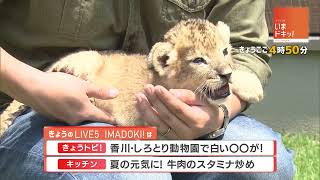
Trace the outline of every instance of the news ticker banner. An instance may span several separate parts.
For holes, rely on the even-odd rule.
[[[147,140],[140,141],[130,140],[94,140],[96,141],[66,140],[58,141],[47,141],[45,155],[50,156],[63,156],[76,155],[85,156],[90,155],[113,156],[272,156],[276,155],[275,142],[273,141],[218,141],[196,140],[191,141],[187,140],[151,140],[153,141]]]
[[[104,127],[98,126],[57,126],[44,128],[44,168],[45,172],[272,172],[276,171],[276,141],[236,141],[176,140],[157,140],[157,131],[155,127],[112,127],[108,126]]]
[[[276,172],[276,157],[195,157],[146,157],[142,156],[118,157],[113,156],[109,157],[101,156],[103,157],[84,157],[46,157],[46,172],[130,172],[134,173],[141,172],[183,172]]]

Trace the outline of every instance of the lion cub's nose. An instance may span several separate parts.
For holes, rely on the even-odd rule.
[[[218,72],[220,77],[223,77],[227,79],[228,81],[230,78],[232,73],[232,69],[230,68],[220,68]]]
[[[225,78],[229,81],[229,80],[231,76],[232,72],[225,74],[219,74],[220,77]]]

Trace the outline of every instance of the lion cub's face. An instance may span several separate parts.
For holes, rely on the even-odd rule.
[[[232,68],[231,47],[229,43],[230,35],[230,31],[228,26],[222,22],[218,22],[217,27],[208,21],[197,19],[191,19],[193,20],[182,21],[165,34],[164,38],[164,42],[160,42],[154,45],[148,58],[150,66],[154,68],[155,72],[155,77],[160,81],[158,82],[168,88],[180,88],[192,90],[199,95],[209,100],[214,100],[227,97],[230,93],[228,82],[228,80],[232,72]]]

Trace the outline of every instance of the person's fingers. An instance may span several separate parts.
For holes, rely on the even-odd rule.
[[[168,131],[169,127],[166,123],[161,121],[159,117],[157,116],[157,112],[152,108],[145,95],[141,93],[140,93],[136,95],[137,101],[137,107],[142,119],[144,119],[148,124],[152,126],[156,126],[159,133],[159,135],[164,134]],[[165,137],[171,139],[180,139],[174,131],[173,129],[170,129],[169,133],[167,133]]]
[[[88,83],[86,86],[86,93],[88,97],[92,97],[100,99],[108,99],[115,98],[119,93],[119,91],[117,89],[113,88],[103,88],[93,84]]]
[[[172,139],[177,140],[181,139],[177,134],[175,130],[170,127],[170,128],[169,130],[169,126],[164,123],[158,128],[159,135],[163,136],[169,139]]]
[[[160,125],[160,121],[158,115],[157,117],[157,112],[152,108],[145,95],[141,93],[140,93],[136,95],[137,101],[137,102],[136,106],[139,113],[142,119],[146,120],[149,124],[154,126],[159,127]]]
[[[97,121],[110,123],[114,125],[116,124],[116,120],[112,117],[112,115],[107,112],[104,111],[100,109],[93,105],[94,104],[89,103],[87,110],[85,112],[84,118],[87,120],[93,121]]]
[[[180,119],[184,121],[187,125],[193,124],[195,120],[199,119],[199,114],[194,113],[191,106],[188,105],[177,98],[173,95],[167,90],[164,87],[160,86],[156,86],[155,89],[155,93],[157,96],[166,107],[174,114]]]
[[[146,86],[145,92],[146,90],[146,95],[152,105],[157,111],[160,118],[160,120],[164,121],[170,127],[174,130],[178,130],[177,132],[180,136],[182,135],[189,130],[188,125],[183,121],[182,121],[175,116],[159,99],[156,94],[151,94],[152,92],[151,88],[147,87]]]
[[[190,105],[194,105],[201,106],[206,105],[205,102],[200,100],[199,96],[196,95],[193,91],[185,89],[170,89],[169,92],[173,94],[176,97],[182,101]]]

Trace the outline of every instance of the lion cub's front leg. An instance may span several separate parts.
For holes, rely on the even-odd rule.
[[[85,80],[92,82],[94,82],[95,75],[96,75],[103,66],[105,61],[104,62],[103,56],[96,51],[82,51],[77,53],[71,54],[63,58],[51,66],[48,70],[50,72],[61,72],[70,74]]]
[[[232,92],[238,95],[241,99],[250,103],[256,103],[260,102],[263,98],[263,89],[261,84],[259,80],[256,75],[251,73],[237,70],[234,70],[231,76],[230,82],[231,81]]]

